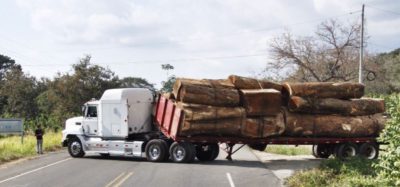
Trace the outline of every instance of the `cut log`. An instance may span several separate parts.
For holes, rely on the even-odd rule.
[[[281,92],[278,91],[274,89],[261,89],[257,90],[240,90],[241,99],[244,107],[245,107],[247,116],[271,116],[281,112],[282,101]]]
[[[179,92],[180,98],[176,99],[185,103],[190,103],[207,105],[216,106],[221,106],[225,107],[238,106],[240,102],[240,97],[238,92],[236,89],[216,88],[206,87],[189,84],[181,87]]]
[[[202,80],[196,79],[178,78],[175,82],[174,84],[172,93],[174,94],[175,98],[180,98],[180,92],[181,88],[187,85],[197,86],[200,87],[219,88],[229,88],[233,89],[235,87],[234,86],[229,80],[223,79],[218,79],[214,80],[208,79],[200,79]]]
[[[289,96],[312,97],[310,98],[333,98],[342,99],[361,98],[364,94],[364,86],[363,84],[347,82],[340,83],[324,82],[311,82],[309,83],[285,83],[283,89],[284,97],[289,99]]]
[[[206,105],[192,104],[179,102],[175,105],[183,110],[184,114],[184,120],[187,121],[215,120],[229,118],[244,118],[246,117],[246,113],[244,108],[240,107],[218,107]]]
[[[241,130],[241,133],[243,137],[257,138],[263,138],[280,135],[284,132],[285,128],[283,113],[279,113],[278,115],[269,117],[249,118],[246,119],[246,123],[244,125]]]
[[[284,135],[286,136],[301,137],[376,137],[383,128],[384,126],[385,120],[382,114],[378,114],[366,116],[346,116],[324,115],[305,115],[288,112],[285,112],[286,118],[286,123]]]
[[[245,122],[245,118],[232,118],[228,119],[224,119],[211,121],[184,121],[182,124],[179,134],[182,135],[186,136],[203,135],[211,135],[232,136],[240,136],[240,131],[241,127]]]
[[[275,89],[279,91],[283,90],[282,89],[282,85],[280,84],[264,80],[260,80],[251,78],[243,77],[235,75],[230,75],[228,78],[237,89]]]
[[[368,115],[385,112],[385,107],[384,100],[380,99],[365,98],[359,99],[344,100],[331,98],[323,99],[304,98],[296,96],[292,96],[289,101],[288,107],[291,112],[296,112],[314,114],[337,114],[357,116]]]

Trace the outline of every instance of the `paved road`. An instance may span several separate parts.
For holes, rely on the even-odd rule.
[[[153,163],[140,159],[114,157],[106,159],[100,157],[96,155],[90,155],[83,158],[71,158],[66,151],[48,154],[35,159],[30,160],[14,164],[0,165],[0,186],[36,187],[39,186],[96,186],[124,186],[128,187],[137,186],[151,186],[176,187],[203,186],[210,187],[214,186],[223,187],[230,187],[234,186],[238,187],[267,186],[280,186],[280,182],[278,178],[260,162],[256,158],[246,146],[243,149],[235,154],[233,163],[224,159],[225,155],[221,150],[219,158],[212,162],[200,162],[196,161],[190,164],[179,164],[170,162],[160,163]]]

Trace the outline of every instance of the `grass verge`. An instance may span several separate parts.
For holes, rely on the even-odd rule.
[[[4,137],[0,139],[0,164],[13,160],[34,155],[36,155],[36,138],[32,135],[28,135],[24,137],[24,142],[22,145],[20,136],[14,136]],[[61,133],[47,132],[44,136],[43,148],[44,152],[54,151],[61,148],[61,143],[62,135]]]
[[[309,146],[297,146],[297,147],[289,145],[268,145],[265,151],[269,153],[279,154],[284,155],[291,155],[289,156],[298,155],[310,155],[311,153],[311,147]]]
[[[360,158],[354,158],[347,161],[343,161],[336,159],[331,159],[323,160],[318,168],[310,169],[312,170],[301,171],[286,179],[285,185],[291,187],[296,187],[300,186],[304,187],[319,186],[339,187],[356,186],[390,186],[384,181],[378,181],[376,178],[377,174],[375,169],[371,166],[378,161],[374,160],[367,160]]]

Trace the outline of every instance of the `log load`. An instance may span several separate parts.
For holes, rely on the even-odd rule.
[[[357,99],[345,100],[330,98],[323,99],[305,98],[300,97],[296,96],[292,96],[289,101],[288,105],[288,109],[292,112],[306,113],[313,114],[337,114],[357,116],[368,115],[385,112],[385,104],[383,99],[377,99],[367,98]]]
[[[257,90],[240,90],[241,101],[242,101],[243,106],[246,110],[247,117],[248,116],[270,116],[275,115],[281,112],[282,100],[281,92],[278,91],[274,89],[259,89]]]
[[[348,116],[326,115],[310,115],[293,113],[285,111],[286,119],[286,123],[284,135],[294,137],[371,137],[376,137],[381,131],[384,127],[385,120],[382,114],[378,114],[365,116]]]
[[[251,78],[243,77],[235,75],[230,75],[228,78],[233,85],[238,89],[274,89],[280,91],[281,91],[283,87],[282,86],[281,84],[276,83],[264,80],[260,80]]]
[[[234,86],[229,80],[221,79],[212,80],[210,79],[200,79],[202,80],[197,79],[179,78],[178,78],[174,84],[172,94],[179,100],[181,97],[180,92],[181,88],[186,86],[187,85],[195,86],[198,87],[202,87],[215,88],[219,89],[220,88],[225,88],[232,89],[235,87]]]
[[[244,108],[242,107],[218,107],[206,105],[203,105],[187,103],[178,102],[176,105],[177,107],[182,109],[184,113],[184,119],[182,120],[189,121],[197,121],[212,120],[216,120],[228,118],[244,118],[246,117],[246,113]]]
[[[291,96],[309,97],[314,98],[331,98],[344,99],[361,98],[364,94],[364,86],[363,84],[347,82],[340,83],[326,82],[312,82],[308,83],[285,83],[283,86],[283,91],[284,97],[288,99]]]
[[[238,91],[235,89],[231,89],[219,88],[219,89],[207,87],[192,85],[186,85],[180,88],[180,90],[179,95],[181,96],[176,100],[186,103],[200,104],[207,105],[227,107],[239,106],[240,101],[240,97]]]
[[[226,119],[215,120],[205,121],[183,121],[179,134],[182,135],[186,136],[203,135],[207,135],[230,136],[240,136],[241,132],[240,130],[242,126],[245,122],[246,118],[230,118]]]
[[[285,128],[284,118],[283,113],[279,113],[278,115],[274,116],[265,117],[253,118],[248,118],[247,117],[246,122],[243,127],[242,125],[241,131],[241,135],[244,137],[257,138],[263,138],[280,135],[284,132]]]

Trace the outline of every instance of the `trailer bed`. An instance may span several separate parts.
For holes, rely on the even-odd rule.
[[[167,137],[179,142],[180,141],[188,142],[207,143],[217,143],[240,144],[273,144],[296,145],[305,145],[328,144],[337,144],[349,142],[356,143],[376,142],[376,137],[352,137],[347,138],[325,137],[283,137],[257,138],[247,138],[237,137],[204,135],[188,136],[179,136],[179,132],[180,126],[182,122],[184,114],[182,110],[175,105],[174,102],[160,95],[157,100],[155,111],[155,122],[158,126],[163,134]]]

